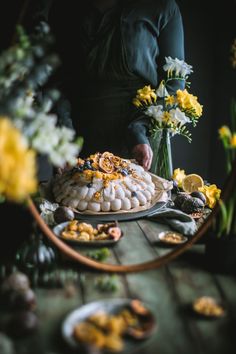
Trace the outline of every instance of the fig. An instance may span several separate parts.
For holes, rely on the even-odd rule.
[[[193,197],[195,197],[201,199],[203,202],[205,206],[206,203],[206,198],[205,196],[202,192],[198,191],[194,191],[196,192],[192,192],[191,195]]]
[[[73,210],[70,208],[65,206],[61,206],[57,208],[54,213],[54,221],[58,224],[63,222],[68,221],[74,220],[75,216]]]
[[[34,310],[36,307],[36,298],[34,293],[32,289],[26,289],[28,290],[20,291],[13,291],[9,294],[8,299],[8,303],[11,308],[11,309],[22,310]]]
[[[23,273],[19,272],[16,272],[12,274],[5,279],[2,284],[1,291],[3,293],[7,293],[13,291],[25,291],[29,289],[30,287],[30,285],[28,277]]]
[[[111,238],[115,241],[118,241],[120,238],[122,234],[121,229],[118,227],[111,227],[108,229],[108,233]]]
[[[198,212],[204,207],[204,204],[202,200],[198,198],[194,197],[190,197],[189,199],[185,200],[181,207],[181,210],[186,213],[189,214],[193,213]]]
[[[183,203],[187,200],[191,198],[192,197],[188,194],[184,193],[179,193],[178,195],[177,193],[176,199],[175,197],[174,203],[177,208],[181,209]]]
[[[150,311],[144,306],[140,300],[135,299],[133,300],[132,300],[130,305],[132,310],[137,314],[140,315],[146,315],[150,313]]]

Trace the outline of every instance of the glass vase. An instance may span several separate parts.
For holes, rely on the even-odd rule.
[[[170,133],[168,129],[163,129],[157,132],[156,132],[155,136],[151,137],[150,142],[153,152],[153,159],[150,171],[151,172],[156,175],[166,179],[169,180],[172,178],[173,172],[172,157],[171,150]]]

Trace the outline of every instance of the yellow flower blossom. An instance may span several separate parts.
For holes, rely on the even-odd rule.
[[[172,179],[176,181],[178,186],[179,187],[181,188],[182,187],[182,183],[185,177],[186,177],[185,170],[180,170],[182,169],[178,168],[174,170],[172,177]]]
[[[14,201],[22,201],[30,194],[36,192],[37,185],[36,180],[36,172],[35,151],[28,149],[19,131],[15,128],[7,117],[0,117],[0,193],[8,199]]]
[[[152,90],[150,85],[146,86],[142,87],[144,88],[138,90],[137,93],[136,97],[133,102],[135,105],[135,103],[138,104],[138,102],[136,101],[143,102],[146,104],[151,104],[153,101],[156,102],[157,96],[154,89],[153,88]]]
[[[236,133],[234,133],[231,138],[230,141],[230,145],[232,148],[236,148]]]
[[[135,106],[138,107],[142,106],[142,104],[140,100],[136,98],[134,98],[133,101],[132,101]]]
[[[175,98],[172,94],[171,96],[167,96],[165,99],[166,104],[171,106],[175,104]]]
[[[216,204],[217,200],[219,200],[221,192],[221,190],[217,188],[218,187],[214,184],[213,184],[209,186],[205,185],[202,187],[201,187],[197,189],[204,194],[206,198],[206,203],[210,208],[214,208],[215,204]]]
[[[163,122],[167,124],[171,122],[171,117],[169,112],[165,111],[163,114],[162,118]]]
[[[198,99],[197,97],[192,95],[191,93],[190,95],[186,89],[184,90],[177,90],[176,93],[176,99],[181,109],[182,108],[183,110],[192,111],[193,109],[194,115],[197,119],[198,118],[202,115],[202,105],[199,104]]]
[[[225,125],[223,126],[218,130],[220,138],[222,139],[227,138],[231,138],[231,132],[228,126]]]

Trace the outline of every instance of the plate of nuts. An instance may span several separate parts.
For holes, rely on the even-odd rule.
[[[159,233],[158,236],[159,241],[165,244],[172,245],[170,246],[182,244],[186,242],[188,239],[188,238],[179,233],[172,231],[163,231]]]
[[[106,223],[100,223],[93,220],[92,222],[86,220],[82,221],[78,220],[73,220],[58,224],[52,229],[56,236],[65,241],[72,243],[81,245],[106,246],[112,245],[116,243],[121,239],[123,235],[122,231],[118,225],[117,221]]]

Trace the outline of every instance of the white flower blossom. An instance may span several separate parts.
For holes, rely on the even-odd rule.
[[[183,112],[178,108],[174,109],[171,109],[169,112],[171,120],[175,125],[179,123],[181,123],[181,126],[187,123],[189,123],[191,122],[189,118],[189,117],[186,116],[184,112]]]
[[[49,160],[56,166],[60,167],[68,163],[72,165],[76,163],[76,158],[79,152],[79,146],[73,142],[76,133],[73,130],[66,127],[57,127],[57,116],[43,111],[38,112],[33,106],[33,102],[32,96],[28,96],[25,98],[18,98],[14,103],[14,115],[15,113],[14,122],[15,126],[21,131],[29,146],[36,150],[39,153],[47,155]]]
[[[157,90],[156,91],[156,95],[161,98],[169,96],[169,94],[162,80]]]
[[[185,78],[185,77],[193,72],[192,67],[192,66],[187,64],[184,60],[180,60],[177,58],[174,59],[170,57],[165,57],[166,63],[163,67],[164,71],[166,71],[175,72],[176,76],[179,76]]]
[[[163,107],[160,105],[153,105],[149,107],[148,107],[146,111],[145,112],[148,116],[152,117],[157,120],[157,121],[162,122],[163,115],[164,111],[163,113]]]

